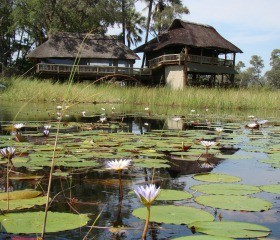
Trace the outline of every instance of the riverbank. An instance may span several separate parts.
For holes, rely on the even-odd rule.
[[[54,83],[49,80],[45,80],[22,78],[14,78],[12,79],[1,79],[0,83],[6,86],[6,88],[2,87],[0,91],[0,100],[6,101],[53,102],[59,104],[64,102],[71,103],[117,103],[134,104],[146,106],[168,106],[181,107],[204,108],[209,107],[219,109],[257,109],[261,108],[272,109],[279,109],[279,100],[280,90],[271,90],[259,88],[257,89],[213,89],[189,87],[183,90],[172,90],[167,87],[120,87],[113,84],[93,84],[89,82],[74,83],[70,86],[66,83]]]

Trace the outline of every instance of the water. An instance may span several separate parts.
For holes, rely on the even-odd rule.
[[[191,114],[189,110],[179,111],[173,110],[164,115],[164,110],[159,110],[159,113],[152,112],[148,114],[141,105],[133,110],[130,106],[117,105],[112,115],[111,109],[112,105],[104,104],[109,122],[122,123],[122,128],[116,129],[108,128],[112,132],[120,132],[125,131],[132,132],[136,135],[148,134],[152,130],[161,129],[173,131],[173,137],[186,136],[183,141],[193,140],[202,136],[212,139],[217,139],[213,130],[216,126],[222,126],[226,128],[225,133],[221,138],[221,142],[226,141],[232,136],[239,141],[234,145],[235,149],[227,153],[228,159],[214,156],[209,160],[217,165],[212,169],[203,169],[194,161],[183,161],[167,157],[172,164],[169,169],[156,169],[154,173],[151,168],[134,167],[124,172],[122,177],[124,185],[124,198],[120,204],[119,200],[118,175],[112,172],[104,171],[104,167],[88,168],[73,172],[69,178],[55,178],[52,185],[51,196],[56,196],[49,210],[53,211],[90,214],[91,221],[88,226],[73,230],[46,234],[46,239],[82,239],[89,232],[88,239],[140,239],[144,225],[144,221],[132,216],[132,211],[142,205],[131,191],[138,185],[148,183],[155,176],[156,183],[164,189],[174,189],[191,192],[195,197],[202,193],[191,191],[190,186],[204,183],[193,179],[195,173],[208,171],[236,176],[242,179],[240,183],[258,186],[270,184],[279,184],[280,170],[260,161],[268,158],[267,151],[270,147],[279,143],[279,112],[265,112],[257,117],[269,119],[269,124],[260,130],[253,132],[243,127],[249,122],[248,115],[256,114],[256,112],[238,114],[231,112],[214,113],[196,110],[196,114]],[[245,212],[217,209],[216,220],[219,221],[218,215],[222,216],[222,220],[241,221],[259,224],[270,228],[272,232],[268,239],[280,239],[279,223],[280,219],[280,196],[276,194],[261,192],[253,195],[253,196],[268,200],[273,204],[270,210],[259,212]],[[40,122],[45,123],[56,119],[55,105],[44,105],[32,104],[28,107],[21,109],[22,104],[11,109],[11,105],[2,105],[0,116],[2,126],[0,140],[1,146],[5,145],[3,138],[7,133],[4,126],[15,120],[21,122],[28,121],[34,123]],[[184,225],[176,225],[160,223],[151,223],[147,238],[152,240],[170,239],[182,236],[188,236],[194,234]],[[81,105],[71,110],[65,120],[85,124],[99,123],[99,118],[103,111],[100,105]],[[197,204],[192,198],[175,202],[175,205],[190,206],[205,210],[214,215],[215,209]],[[36,181],[12,181],[13,189],[15,190],[35,187]],[[46,176],[40,183],[40,187],[46,192],[48,181],[48,168],[45,167],[35,173]],[[171,119],[175,115],[186,116],[185,121],[175,122]],[[12,239],[16,235],[1,233],[1,239]],[[23,131],[24,136],[38,131],[31,128]],[[67,171],[67,167],[56,167],[56,171]],[[18,168],[19,172],[27,172],[26,168]],[[114,226],[124,226],[121,230],[115,230]],[[86,111],[87,117],[83,118],[80,113]],[[97,219],[95,225],[90,231],[90,226]],[[92,129],[89,133],[100,130]],[[168,202],[154,204],[171,204]],[[33,137],[27,141],[35,141]],[[36,207],[37,211],[44,208]],[[206,122],[212,122],[210,127]],[[29,234],[28,238],[36,235]],[[101,125],[102,130],[106,125]],[[99,161],[104,164],[104,159]],[[104,134],[108,131],[106,127]]]

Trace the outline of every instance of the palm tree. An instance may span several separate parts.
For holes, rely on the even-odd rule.
[[[134,9],[136,8],[132,8],[128,10],[127,15],[125,28],[127,33],[126,34],[127,45],[130,49],[131,44],[137,45],[138,42],[142,41],[141,34],[143,33],[142,29],[144,28],[145,18],[145,17],[141,15],[142,14],[138,12]]]

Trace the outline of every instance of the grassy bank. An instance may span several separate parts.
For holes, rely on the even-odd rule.
[[[279,109],[279,102],[280,90],[254,89],[206,89],[190,87],[183,90],[172,90],[166,87],[151,88],[143,87],[121,87],[107,84],[97,85],[85,82],[83,83],[76,83],[72,85],[66,98],[66,102],[79,102],[83,103],[98,102],[124,103],[133,104],[140,104],[150,106],[160,106],[189,107],[198,108],[207,107],[223,109],[256,109],[260,108],[273,109]],[[23,78],[0,80],[1,83],[8,87],[0,89],[0,99],[4,101],[21,101],[44,102],[52,102],[61,103],[65,98],[68,87],[67,83],[54,83],[48,80],[29,79]]]

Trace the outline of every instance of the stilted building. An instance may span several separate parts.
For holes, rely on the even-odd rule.
[[[136,53],[143,52],[146,57],[146,67],[153,70],[153,84],[165,84],[170,86],[174,89],[180,89],[188,85],[195,85],[199,86],[203,85],[214,86],[218,85],[223,86],[231,85],[234,83],[235,65],[235,61],[236,53],[243,53],[240,49],[224,38],[211,26],[194,23],[181,20],[175,19],[166,32],[151,40],[145,44],[140,46],[134,50]]]

